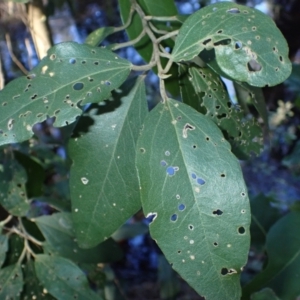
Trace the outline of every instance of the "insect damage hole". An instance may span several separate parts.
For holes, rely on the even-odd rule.
[[[257,72],[261,70],[262,68],[262,67],[256,60],[252,59],[247,63],[247,67],[250,72]]]
[[[177,214],[173,214],[170,218],[171,221],[176,222],[177,218],[178,218]]]
[[[214,211],[213,212],[214,215],[218,215],[219,216],[223,214],[223,213],[224,212],[219,209],[218,209]]]
[[[227,13],[235,14],[239,14],[240,12],[241,11],[237,8],[232,8],[228,10],[227,9]]]
[[[188,130],[195,130],[195,126],[192,125],[188,123],[186,123],[183,128],[183,138],[187,138],[188,136]]]
[[[238,228],[238,233],[242,235],[245,234],[246,231],[244,227],[242,226]]]
[[[84,86],[84,84],[80,82],[78,82],[73,85],[73,89],[77,91],[82,90]]]
[[[155,212],[151,212],[147,214],[146,217],[146,218],[149,222],[149,224],[153,223],[155,219],[156,219],[158,214]]]

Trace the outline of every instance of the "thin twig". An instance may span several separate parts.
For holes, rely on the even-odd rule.
[[[9,215],[6,219],[0,222],[0,226],[4,226],[12,220],[13,216],[11,215]]]
[[[157,29],[150,21],[148,24],[152,31],[158,34],[164,35],[168,33],[168,31],[164,30]]]
[[[132,19],[133,15],[135,11],[134,7],[131,6],[131,7],[128,18],[125,24],[122,26],[114,28],[114,32],[113,30],[114,33],[124,30],[128,27],[130,26]]]
[[[146,16],[143,18],[147,21],[152,21],[152,20],[154,21],[169,22],[171,21],[180,22],[180,21],[177,16]]]
[[[115,51],[115,50],[130,46],[131,46],[137,43],[144,37],[146,33],[144,29],[139,35],[138,37],[134,39],[124,43],[117,44],[110,49],[114,51]]]
[[[175,30],[175,31],[170,32],[161,37],[157,39],[157,43],[159,43],[164,40],[168,39],[174,36],[178,35],[179,30]]]
[[[26,76],[28,73],[28,72],[24,66],[22,64],[17,58],[14,54],[12,50],[11,39],[9,34],[7,33],[6,32],[5,36],[8,49],[10,55],[13,61]]]

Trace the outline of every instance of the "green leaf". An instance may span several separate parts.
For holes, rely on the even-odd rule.
[[[93,108],[79,121],[78,127],[89,124],[91,128],[85,133],[70,141],[69,146],[70,157],[73,161],[70,176],[70,182],[72,209],[75,230],[79,245],[84,248],[93,247],[110,236],[130,217],[141,208],[138,181],[135,166],[135,147],[141,126],[147,113],[146,97],[143,77],[139,77],[136,81],[134,86],[127,96],[115,95],[115,102],[107,102],[105,106]]]
[[[9,249],[6,256],[5,265],[4,263],[5,266],[15,264],[18,260],[21,254],[24,247],[24,239],[19,236],[16,234],[11,234],[9,238]]]
[[[48,292],[59,300],[66,300],[83,299],[92,300],[96,299],[98,300],[102,298],[96,295],[90,288],[88,281],[84,273],[73,263],[69,260],[61,257],[55,256],[41,255],[37,255],[35,259],[35,269],[37,276],[42,284],[47,290]]]
[[[27,180],[26,172],[22,166],[14,159],[7,158],[7,159],[4,163],[4,168],[0,174],[0,204],[11,214],[17,216],[25,216],[28,211],[30,207],[30,203],[27,198],[25,185]]]
[[[38,162],[32,157],[26,155],[18,151],[14,151],[14,156],[19,163],[23,166],[26,171],[28,180],[27,179],[26,185],[26,189],[28,197],[29,198],[31,198],[36,197],[41,195],[43,190],[43,185],[45,178],[45,171],[42,165]]]
[[[8,251],[8,237],[5,235],[0,235],[0,269],[2,265],[5,260],[6,256],[6,252]],[[1,226],[0,228],[1,230]]]
[[[0,93],[0,97],[2,106],[0,112],[0,145],[5,144],[19,142],[29,139],[33,135],[32,126],[43,121],[48,117],[55,117],[54,126],[61,127],[73,122],[83,111],[76,105],[102,101],[108,98],[112,90],[120,86],[127,77],[130,71],[131,63],[125,60],[120,58],[113,53],[103,48],[91,47],[87,45],[82,45],[72,42],[67,42],[56,45],[48,51],[48,55],[26,76],[17,79],[8,84]]]
[[[209,68],[198,68],[192,67],[189,68],[190,80],[196,94],[200,96],[202,101],[200,105],[206,107],[206,116],[214,121],[222,131],[226,133],[226,136],[233,148],[233,152],[240,152],[244,153],[248,156],[252,153],[259,154],[262,149],[262,137],[261,128],[253,118],[247,120],[244,113],[239,106],[233,104],[231,101],[222,81],[221,82],[220,77]]]
[[[23,276],[20,264],[13,264],[15,265],[10,265],[0,270],[0,299],[20,299],[20,294],[23,288]]]
[[[56,213],[49,216],[42,216],[35,219],[36,224],[43,234],[46,240],[43,245],[45,252],[52,254],[59,255],[70,259],[75,262],[88,263],[110,262],[118,260],[122,258],[122,252],[116,243],[111,238],[93,248],[89,249],[80,249],[77,244],[73,227],[73,224],[70,213]]]
[[[266,288],[256,293],[252,294],[250,299],[253,300],[280,300],[276,295],[273,290],[269,289],[270,288]]]
[[[250,238],[249,232],[250,220],[250,210],[246,188],[239,163],[230,150],[230,146],[224,138],[216,125],[210,120],[185,104],[169,99],[164,104],[160,103],[151,111],[145,122],[143,131],[138,141],[137,167],[140,180],[142,202],[144,213],[148,216],[153,215],[154,219],[150,225],[150,232],[175,270],[201,295],[207,299],[240,299],[240,285],[239,280],[241,269],[246,264]]]
[[[273,289],[277,296],[282,300],[295,299],[300,295],[299,275],[300,263],[300,239],[299,235],[300,221],[300,211],[295,211],[288,214],[282,218],[272,226],[267,236],[266,249],[268,256],[268,263],[265,269],[254,278],[243,290],[243,299],[249,299],[249,295],[254,292],[266,287]]]
[[[55,300],[54,296],[53,298],[49,293],[48,294],[41,284],[37,276],[34,268],[34,264],[32,260],[31,260],[26,263],[24,270],[24,288],[22,294],[22,299],[36,299]]]
[[[251,86],[246,83],[238,82],[239,81],[233,83],[237,91],[238,87],[239,88],[246,92],[250,98],[259,114],[263,120],[266,128],[266,134],[268,131],[268,112],[265,101],[262,89],[260,88],[255,87]]]
[[[246,82],[251,85],[262,87],[267,85],[272,86],[284,81],[291,74],[291,64],[288,57],[288,46],[283,36],[271,18],[259,11],[248,7],[228,2],[222,2],[205,7],[192,15],[184,22],[179,32],[172,55],[174,61],[190,60],[204,50],[209,52],[209,62],[217,67],[214,70],[220,69],[220,74],[237,81]]]
[[[272,198],[264,196],[265,195],[261,194],[250,200],[251,210],[251,216],[252,220],[250,229],[251,235],[251,243],[257,246],[264,246],[268,231],[271,227],[280,217],[279,210],[271,206]]]
[[[103,28],[98,28],[98,29],[89,34],[85,41],[85,43],[91,46],[97,46],[101,44],[101,43],[105,38],[113,33],[114,33],[115,28],[113,27],[101,27]]]

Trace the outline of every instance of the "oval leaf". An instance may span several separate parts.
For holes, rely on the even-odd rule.
[[[100,106],[93,108],[79,121],[77,130],[87,130],[87,124],[91,126],[87,132],[71,140],[69,144],[70,157],[73,161],[70,176],[70,185],[73,217],[76,234],[80,246],[85,248],[92,247],[109,237],[129,218],[141,208],[137,176],[135,166],[135,146],[141,126],[147,113],[147,109],[145,89],[143,78],[139,78],[130,92],[126,97],[116,96],[114,102],[106,103],[106,106]]]
[[[251,85],[262,87],[266,85],[273,86],[285,80],[291,74],[291,64],[288,57],[288,46],[283,36],[271,18],[259,11],[248,7],[227,2],[207,6],[190,16],[184,23],[179,32],[172,55],[174,61],[190,60],[204,50],[211,52],[209,61],[215,61],[222,74],[231,79],[249,83]]]
[[[1,104],[0,115],[0,145],[10,143],[21,142],[28,139],[33,135],[32,126],[43,121],[48,117],[55,117],[54,126],[59,127],[64,126],[75,121],[78,116],[82,113],[81,109],[77,106],[79,102],[83,104],[95,102],[99,102],[109,97],[112,90],[120,86],[127,77],[130,71],[131,63],[118,57],[114,53],[102,48],[91,47],[87,45],[82,45],[72,42],[58,44],[48,51],[48,55],[26,76],[17,79],[8,84],[0,93]]]
[[[239,280],[241,269],[246,263],[249,245],[250,208],[246,188],[239,163],[230,150],[230,146],[214,123],[185,104],[170,99],[164,104],[158,104],[147,118],[141,136],[138,141],[137,167],[140,179],[142,203],[145,214],[155,216],[150,226],[150,232],[175,270],[201,295],[207,299],[239,299],[240,293],[240,285]]]
[[[50,256],[41,254],[35,257],[35,269],[37,276],[42,284],[47,290],[48,292],[59,300],[68,300],[81,299],[92,300],[96,299],[99,300],[103,298],[93,292],[89,286],[88,280],[82,270],[77,266],[73,263],[67,259],[60,257],[54,256]]]

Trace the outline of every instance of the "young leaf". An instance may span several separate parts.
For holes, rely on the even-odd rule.
[[[214,63],[225,76],[231,79],[243,82],[247,82],[251,85],[262,87],[267,85],[272,86],[284,81],[291,74],[291,64],[288,57],[288,46],[283,36],[271,18],[259,11],[248,7],[228,2],[222,2],[205,7],[192,15],[184,22],[179,32],[172,55],[174,61],[190,60],[204,50],[209,52],[209,62]]]
[[[268,263],[265,269],[254,278],[243,290],[243,299],[249,299],[249,295],[254,292],[266,287],[273,289],[277,296],[281,299],[296,299],[300,294],[299,276],[300,262],[300,238],[298,233],[300,225],[300,211],[294,211],[281,218],[281,219],[272,226],[267,236],[266,249],[268,256]]]
[[[25,186],[27,179],[26,171],[24,169],[17,161],[12,159],[8,159],[3,165],[4,169],[2,172],[0,170],[0,204],[11,214],[17,216],[25,216],[28,211],[30,207],[30,203],[27,198]]]
[[[46,291],[41,284],[37,276],[34,268],[34,264],[32,260],[31,260],[26,263],[26,264],[24,268],[24,288],[22,294],[22,298],[20,299],[32,299],[55,300],[55,298],[48,293]]]
[[[8,237],[5,235],[0,235],[0,269],[6,257],[6,253],[8,250]]]
[[[21,142],[28,139],[33,135],[32,126],[43,121],[48,117],[55,117],[54,126],[61,127],[73,122],[83,111],[76,105],[102,101],[108,98],[112,90],[120,86],[127,77],[130,71],[131,66],[130,62],[120,58],[113,53],[105,49],[82,45],[72,42],[58,44],[48,51],[48,55],[26,76],[17,79],[8,84],[0,93],[0,97],[2,106],[0,112],[0,145],[10,143]]]
[[[16,264],[10,265],[2,269],[0,269],[0,299],[19,299],[20,294],[23,288],[23,277],[21,268],[20,264]]]
[[[145,89],[143,78],[139,77],[136,81],[134,86],[126,97],[116,96],[114,102],[107,102],[106,105],[91,109],[78,123],[78,131],[85,121],[90,123],[91,129],[70,141],[69,146],[70,157],[73,161],[70,176],[70,182],[72,209],[75,230],[79,245],[85,248],[92,247],[109,237],[113,233],[130,217],[141,207],[138,182],[135,166],[135,145],[142,124],[147,112]]]
[[[41,254],[36,256],[35,261],[35,269],[37,276],[42,284],[47,290],[49,293],[59,300],[75,300],[73,299],[99,300],[102,298],[99,296],[90,289],[88,281],[85,275],[78,266],[77,266],[69,260],[61,257],[55,256],[50,256]]]
[[[252,153],[259,154],[262,148],[262,134],[260,126],[255,122],[254,118],[247,120],[245,115],[240,108],[232,103],[222,81],[221,82],[220,77],[209,68],[198,68],[193,67],[189,68],[190,78],[192,84],[195,92],[199,96],[203,95],[201,105],[207,109],[206,116],[212,119],[226,135],[232,146],[234,151],[238,151],[244,153],[248,156]]]
[[[93,248],[89,249],[80,249],[77,244],[73,227],[73,224],[70,213],[56,213],[49,216],[42,216],[34,220],[46,239],[43,245],[45,252],[62,256],[70,259],[75,262],[88,263],[110,262],[118,260],[122,258],[122,252],[116,243],[111,238]]]
[[[113,27],[101,27],[103,28],[98,28],[98,29],[89,34],[85,41],[85,43],[91,46],[97,46],[101,44],[101,43],[105,38],[113,33],[115,28]]]
[[[240,285],[239,280],[241,269],[246,264],[250,238],[249,232],[250,218],[250,210],[246,188],[239,163],[230,150],[230,146],[224,138],[218,128],[213,122],[190,107],[174,100],[168,99],[165,104],[160,103],[150,113],[145,122],[143,131],[138,141],[137,150],[137,165],[141,188],[142,203],[145,214],[154,218],[150,226],[150,232],[175,270],[201,295],[207,299],[239,299],[240,293]]]

